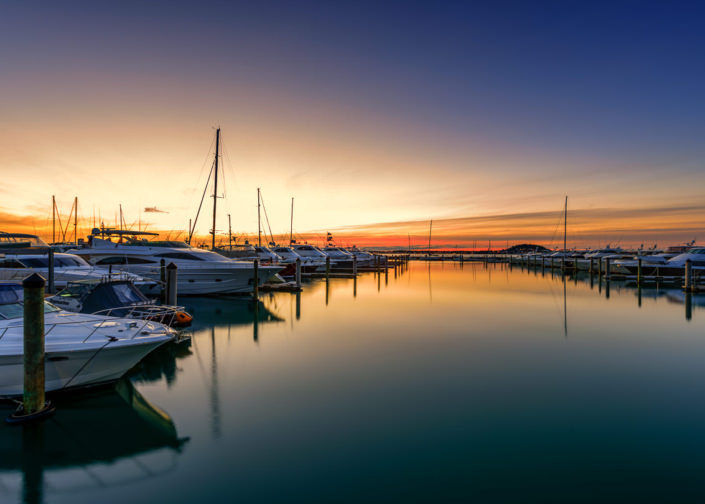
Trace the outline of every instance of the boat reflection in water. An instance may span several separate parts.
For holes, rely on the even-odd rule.
[[[84,392],[79,396],[58,396],[54,398],[57,408],[56,414],[47,421],[21,426],[0,425],[0,501],[43,502],[44,489],[50,490],[53,494],[81,490],[119,486],[131,481],[147,479],[167,473],[176,467],[176,459],[188,439],[178,437],[175,425],[169,415],[147,401],[134,387],[129,380],[123,379],[111,388]],[[0,413],[7,417],[15,406],[6,404],[0,407]]]
[[[282,322],[283,320],[267,307],[261,299],[255,303],[252,299],[245,297],[194,297],[192,298],[183,298],[185,308],[194,318],[192,328],[194,332],[205,329],[234,326],[248,325],[254,322],[262,323],[269,322]]]

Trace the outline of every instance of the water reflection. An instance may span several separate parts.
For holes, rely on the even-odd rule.
[[[609,299],[601,293],[602,281],[587,274],[492,263],[414,263],[398,268],[392,281],[382,285],[381,272],[362,274],[356,279],[335,278],[310,282],[303,292],[266,295],[257,303],[241,298],[185,299],[196,318],[191,346],[164,349],[149,357],[131,378],[171,414],[193,439],[179,457],[175,473],[166,480],[152,477],[144,487],[105,488],[104,500],[118,502],[126,491],[149,493],[169,502],[219,502],[231,496],[243,502],[297,501],[306,502],[428,501],[477,502],[567,501],[577,488],[586,489],[586,501],[602,502],[614,495],[646,496],[696,487],[705,465],[705,410],[702,395],[705,318],[697,317],[705,305],[705,295],[687,295],[676,287],[636,286],[612,278]],[[32,489],[45,489],[56,503],[57,488],[46,484],[46,469],[16,457],[10,473],[26,475],[28,499]],[[27,440],[26,453],[48,452],[46,434],[38,433]],[[10,491],[21,491],[22,482],[1,479]],[[66,502],[94,502],[79,493]]]
[[[175,426],[169,415],[147,401],[128,380],[122,380],[113,388],[54,398],[57,408],[56,415],[45,421],[24,426],[0,426],[0,496],[21,495],[23,503],[42,503],[44,492],[58,493],[98,487],[103,488],[118,487],[132,481],[152,478],[173,470],[186,439],[178,437]],[[12,408],[2,407],[0,414],[8,415]],[[142,457],[149,453],[149,464]],[[19,471],[21,478],[15,478]]]

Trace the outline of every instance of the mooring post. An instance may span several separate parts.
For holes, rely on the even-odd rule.
[[[48,293],[52,294],[56,293],[55,284],[55,269],[54,252],[53,248],[49,248],[48,255]]]
[[[173,306],[177,304],[177,267],[172,261],[166,267],[166,305],[170,305]]]
[[[352,263],[353,267],[353,276],[356,277],[358,272],[357,269],[357,256],[353,255]]]
[[[637,260],[637,286],[639,287],[641,286],[642,276],[642,259],[640,256]],[[641,302],[640,305],[641,307]]]
[[[253,288],[252,295],[255,300],[259,299],[258,298],[259,290],[259,260],[255,258],[253,265],[254,272],[253,281]]]
[[[165,259],[160,259],[160,278],[161,286],[160,299],[163,304],[166,300],[166,272],[165,265],[166,267]]]
[[[388,285],[388,257],[385,257],[384,263],[385,262],[384,266],[385,274],[385,285]]]
[[[607,257],[605,259],[605,277],[608,282],[610,279],[611,274],[610,267],[610,259],[611,258]]]
[[[296,261],[296,277],[295,275],[296,282],[296,286],[297,290],[301,290],[301,272],[302,274],[301,258],[297,258]]]
[[[600,257],[597,258],[598,266],[598,275],[601,279],[602,275],[602,258]]]
[[[23,350],[24,377],[23,388],[23,401],[16,411],[7,419],[7,423],[21,423],[40,419],[50,415],[54,410],[53,406],[45,400],[45,357],[44,304],[45,278],[35,273],[23,280],[24,309],[23,332],[24,339]]]
[[[325,269],[325,273],[326,281],[328,281],[330,273],[330,256],[327,256],[326,258]]]
[[[542,255],[541,258],[541,268],[543,274],[545,270],[545,256]]]
[[[684,287],[687,292],[692,291],[692,262],[689,258],[685,262],[685,283]]]
[[[592,276],[594,272],[594,258],[592,257],[590,257],[589,261],[589,274],[592,278]]]

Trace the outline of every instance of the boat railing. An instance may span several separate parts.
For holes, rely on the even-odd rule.
[[[171,326],[179,324],[178,315],[186,310],[183,306],[167,306],[151,304],[117,307],[100,310],[92,314],[102,316],[133,319],[138,319],[155,322]]]

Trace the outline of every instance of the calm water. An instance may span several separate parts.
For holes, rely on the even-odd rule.
[[[705,318],[703,297],[694,296],[688,305],[678,289],[635,289],[613,282],[608,288],[586,278],[563,278],[499,265],[412,262],[408,271],[386,280],[367,273],[357,281],[340,279],[310,283],[299,296],[285,293],[264,296],[257,308],[244,299],[181,299],[196,318],[191,345],[170,346],[155,353],[114,390],[57,400],[59,408],[52,420],[30,428],[0,426],[0,500],[56,503],[137,502],[458,502],[703,501],[705,497]]]

